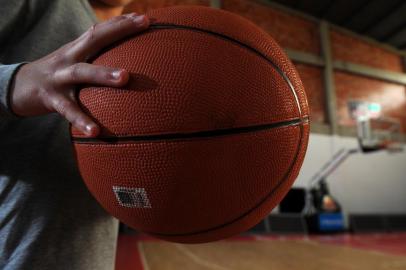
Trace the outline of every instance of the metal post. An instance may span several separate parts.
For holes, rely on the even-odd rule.
[[[328,121],[331,127],[331,134],[337,134],[338,132],[336,100],[335,86],[334,79],[334,69],[332,55],[331,51],[330,36],[329,24],[325,21],[321,21],[320,25],[321,47],[321,54],[324,61],[324,78],[326,109]]]

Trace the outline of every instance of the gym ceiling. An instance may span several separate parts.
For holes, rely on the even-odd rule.
[[[406,50],[406,1],[402,0],[272,0],[272,1],[304,13],[308,14],[317,18],[326,20],[349,30],[374,39],[380,42],[388,44],[401,50]]]

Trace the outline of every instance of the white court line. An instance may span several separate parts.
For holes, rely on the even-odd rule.
[[[227,268],[214,263],[212,263],[206,260],[201,258],[189,250],[184,246],[179,244],[175,244],[176,247],[188,257],[197,264],[200,265],[207,267],[211,269],[226,270],[230,270],[230,268]]]
[[[345,249],[350,250],[355,250],[381,256],[396,255],[388,252],[378,250],[368,249],[368,247],[358,247],[349,245],[345,243],[344,244],[332,242],[322,242],[315,240],[309,239],[311,240],[304,242],[307,244],[321,247],[324,246],[336,247]]]
[[[139,254],[141,259],[141,263],[143,267],[143,270],[150,270],[150,268],[148,264],[147,260],[145,256],[145,253],[144,248],[141,241],[137,243],[138,249]]]

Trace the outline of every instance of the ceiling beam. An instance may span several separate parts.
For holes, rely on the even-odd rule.
[[[291,60],[298,63],[307,64],[315,66],[322,67],[324,66],[324,62],[323,58],[318,55],[295,50],[286,48],[284,49],[288,56]]]
[[[406,85],[406,75],[403,73],[384,70],[370,67],[348,62],[335,60],[333,65],[334,69],[343,71],[358,75],[360,75],[372,78],[386,81],[399,84]]]
[[[349,21],[351,21],[351,19],[361,12],[366,8],[367,8],[371,1],[368,0],[364,0],[353,10],[346,16],[340,20],[339,24],[341,25],[345,25],[348,24]]]
[[[350,30],[340,26],[332,24],[330,24],[331,28],[338,31],[346,33],[348,35],[352,36],[369,43],[397,54],[400,55],[406,55],[406,51],[400,50],[391,45],[385,44],[365,35],[362,35]],[[268,0],[252,0],[258,3],[275,9],[307,20],[311,22],[319,24],[321,20],[320,19],[305,13],[272,1]],[[403,0],[400,1],[403,3]]]
[[[390,10],[384,13],[369,24],[359,31],[361,33],[366,33],[373,29],[376,25],[385,20],[391,17],[393,13],[395,13],[404,3],[404,1],[403,0],[399,0]]]
[[[405,17],[404,21],[397,26],[395,27],[390,31],[382,37],[379,40],[383,42],[387,42],[390,43],[390,39],[392,39],[394,37],[406,28],[406,19]]]
[[[398,31],[396,27],[401,26],[405,19],[406,5],[406,1],[403,1],[402,5],[396,10],[394,12],[390,13],[390,16],[381,21],[373,28],[366,33],[378,40],[383,41],[387,39],[384,37],[387,37],[393,33],[390,32],[396,33],[394,32]]]

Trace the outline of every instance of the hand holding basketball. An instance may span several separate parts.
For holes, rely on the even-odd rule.
[[[84,138],[81,132],[71,128],[71,135],[79,170],[89,190],[107,211],[129,226],[166,240],[187,243],[207,242],[222,239],[246,230],[259,222],[279,203],[297,177],[307,146],[309,126],[309,114],[304,88],[294,67],[277,43],[266,33],[244,18],[225,11],[206,7],[179,6],[150,11],[148,15],[153,23],[146,31],[116,44],[93,59],[93,64],[123,68],[131,74],[129,83],[120,89],[106,86],[84,87],[77,96],[81,107],[100,124],[100,135],[96,138]]]
[[[13,112],[21,116],[31,116],[40,115],[52,112],[57,112],[66,118],[76,128],[89,136],[96,136],[100,129],[89,116],[82,112],[75,99],[75,87],[79,84],[101,85],[115,87],[124,86],[128,80],[128,73],[123,69],[111,68],[84,63],[103,48],[127,36],[143,30],[148,27],[148,19],[144,16],[139,16],[134,13],[116,17],[110,20],[93,26],[80,37],[48,55],[36,61],[23,65],[16,74],[10,90],[10,105]]]

